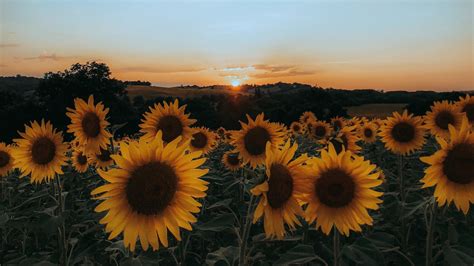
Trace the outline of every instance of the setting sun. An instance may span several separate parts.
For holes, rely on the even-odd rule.
[[[232,79],[231,84],[233,87],[236,87],[240,86],[240,81],[238,80],[233,80]]]

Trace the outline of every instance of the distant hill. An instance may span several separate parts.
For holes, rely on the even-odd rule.
[[[17,76],[4,77],[0,77],[0,91],[7,91],[14,92],[22,94],[26,92],[35,90],[42,79],[40,78],[17,75]]]

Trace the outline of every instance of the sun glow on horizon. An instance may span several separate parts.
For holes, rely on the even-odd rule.
[[[231,81],[232,88],[233,87],[235,88],[241,85],[240,81],[235,79]]]

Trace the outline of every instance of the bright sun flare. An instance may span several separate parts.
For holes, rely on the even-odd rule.
[[[238,87],[240,85],[240,81],[238,80],[233,80],[232,79],[231,84],[233,87]]]

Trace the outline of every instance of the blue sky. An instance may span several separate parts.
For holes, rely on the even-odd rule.
[[[22,74],[40,76],[45,72],[61,70],[76,62],[98,60],[109,64],[114,75],[122,79],[144,79],[163,85],[192,84],[268,83],[280,81],[316,84],[327,87],[355,88],[456,90],[473,88],[473,29],[472,24],[473,8],[471,0],[432,1],[202,1],[53,1],[1,0],[0,75]]]

